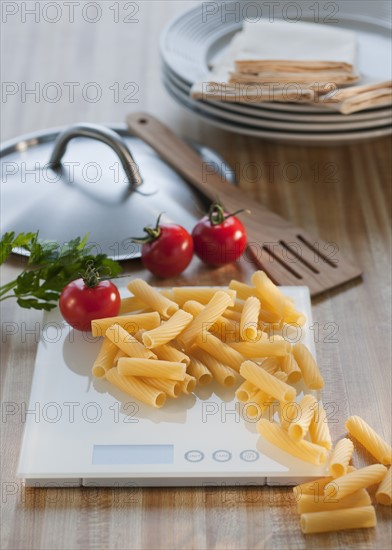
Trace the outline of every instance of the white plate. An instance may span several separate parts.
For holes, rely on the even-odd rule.
[[[391,125],[378,129],[336,132],[313,133],[266,130],[243,124],[233,123],[204,111],[204,103],[191,101],[188,96],[172,86],[168,80],[164,79],[165,87],[173,98],[184,107],[190,110],[208,122],[228,131],[281,142],[308,145],[334,145],[352,143],[364,140],[374,139],[388,135],[392,133]]]
[[[260,116],[256,117],[250,113],[240,114],[224,107],[228,104],[211,101],[197,101],[192,99],[188,94],[178,87],[176,83],[169,73],[165,73],[164,79],[169,87],[173,88],[184,100],[188,100],[190,104],[207,114],[219,117],[235,124],[245,124],[256,128],[281,130],[285,131],[324,132],[332,131],[333,132],[359,130],[370,128],[374,129],[389,125],[392,123],[392,111],[386,116],[379,118],[373,116],[370,120],[352,121],[350,117],[346,117],[344,122],[329,122],[328,118],[326,122],[313,122],[306,120],[299,122],[276,120]]]
[[[336,122],[341,124],[362,121],[370,121],[390,118],[392,115],[392,106],[382,107],[351,114],[348,116],[327,108],[323,109],[322,113],[294,113],[290,111],[286,112],[268,108],[277,104],[275,103],[262,103],[250,105],[235,103],[214,101],[208,100],[204,103],[213,105],[217,109],[225,110],[244,115],[250,115],[254,118],[268,118],[274,120],[282,120],[286,122],[306,122],[313,123],[317,122],[330,124]],[[175,86],[190,97],[191,86],[179,78],[168,66],[164,65],[162,70],[164,75],[169,77]]]
[[[240,30],[245,17],[260,16],[266,9],[266,3],[261,0],[251,2],[245,1],[241,2],[235,1],[213,3],[214,13],[205,14],[206,2],[178,16],[165,30],[161,39],[161,53],[164,64],[177,79],[180,86],[189,88],[194,82],[207,74],[209,65],[217,58],[221,56],[234,34]],[[321,10],[329,6],[329,10],[336,10],[335,15],[328,14],[320,18],[322,22],[341,28],[350,29],[356,32],[359,46],[359,70],[365,77],[386,80],[391,80],[391,43],[390,2],[376,0],[370,3],[359,1],[340,1],[327,4],[306,2],[300,1],[295,3],[301,10],[301,21],[315,21],[315,5]],[[363,133],[354,139],[367,139],[372,136],[389,133],[387,130],[367,130],[371,109],[364,113],[344,116],[332,112],[329,115],[325,108],[318,108],[312,105],[281,103],[276,102],[260,105],[243,106],[236,104],[225,106],[215,105],[210,121],[219,125],[226,124],[227,112],[251,115],[253,110],[256,117],[273,118],[273,110],[281,114],[280,120],[284,120],[286,113],[298,114],[304,117],[308,114],[312,116],[335,117],[328,122],[344,122],[340,117],[357,122],[363,120]],[[231,118],[230,130],[246,133],[239,123],[235,124]],[[182,101],[184,105],[194,111],[196,107],[191,103]],[[207,110],[201,116],[208,118]],[[329,136],[326,141],[333,141],[333,137]],[[197,102],[211,105],[211,102]],[[336,23],[331,22],[331,18],[336,19]],[[197,107],[197,111],[201,114],[201,108]],[[323,122],[315,119],[311,122]],[[251,110],[245,113],[244,108]],[[343,141],[347,140],[340,134]],[[376,108],[375,113],[381,112]]]
[[[71,487],[76,486],[192,486],[263,485],[267,483],[286,485],[293,484],[294,478],[319,477],[326,474],[326,465],[316,466],[292,457],[258,436],[254,421],[247,420],[242,407],[236,401],[233,389],[224,389],[214,384],[198,388],[195,393],[168,400],[162,409],[153,409],[112,386],[104,379],[91,379],[91,367],[100,345],[100,341],[70,328],[64,323],[57,309],[44,315],[41,338],[38,346],[24,435],[17,476],[25,478],[27,485],[40,487],[51,486]],[[297,308],[305,313],[307,321],[300,336],[314,355],[314,343],[309,329],[312,319],[309,291],[306,286],[281,287],[283,292],[294,299]],[[299,399],[303,387],[297,385]]]

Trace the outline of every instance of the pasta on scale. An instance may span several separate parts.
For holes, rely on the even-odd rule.
[[[284,337],[287,326],[304,327],[306,317],[295,309],[295,305],[261,270],[252,276],[250,285],[233,280],[226,290],[219,287],[179,287],[158,290],[139,278],[127,284],[132,295],[122,299],[120,313],[117,317],[92,321],[92,334],[104,337],[92,370],[93,376],[102,379],[145,404],[157,408],[163,407],[168,399],[176,399],[214,381],[223,387],[230,388],[243,409],[245,418],[257,422],[257,431],[264,440],[287,455],[317,465],[328,464],[330,476],[294,487],[301,528],[304,534],[377,525],[375,511],[366,488],[371,484],[379,483],[375,501],[383,505],[391,505],[391,468],[391,446],[376,433],[364,420],[357,416],[350,417],[346,424],[349,435],[359,442],[381,463],[357,470],[350,463],[354,449],[353,440],[342,438],[333,449],[325,408],[311,393],[324,387],[324,380],[317,363],[307,347],[301,342],[293,344]],[[305,392],[300,400],[297,396],[297,382]],[[279,412],[271,416],[271,411],[276,404]],[[315,499],[315,486],[319,495]]]

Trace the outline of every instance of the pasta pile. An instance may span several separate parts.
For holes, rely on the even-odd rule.
[[[330,476],[296,486],[293,490],[297,501],[297,511],[300,515],[300,523],[302,532],[306,534],[357,528],[367,528],[376,526],[377,522],[375,510],[367,488],[378,483],[375,499],[377,503],[390,506],[392,502],[391,468],[387,469],[386,465],[391,465],[392,459],[392,449],[363,419],[357,416],[351,416],[346,422],[346,429],[352,437],[357,440],[376,458],[382,461],[382,464],[375,464],[359,469],[355,468],[349,464],[353,455],[354,445],[351,439],[345,438],[338,441],[329,458],[329,470]]]
[[[295,309],[293,302],[276,287],[263,271],[257,271],[252,278],[253,287],[233,280],[227,289],[208,287],[181,287],[157,290],[141,279],[132,280],[127,286],[133,296],[123,298],[119,317],[92,320],[92,335],[103,337],[102,345],[92,369],[94,377],[103,378],[140,401],[155,407],[162,407],[168,397],[175,398],[182,393],[191,393],[197,385],[206,385],[214,379],[225,388],[237,385],[251,373],[250,392],[246,398],[247,412],[253,418],[261,414],[271,405],[277,402],[284,404],[296,399],[296,390],[291,386],[302,379],[309,389],[320,389],[323,385],[322,375],[308,349],[301,343],[291,345],[283,336],[290,328],[303,326],[306,317]]]
[[[123,299],[119,317],[92,320],[92,334],[104,337],[92,370],[94,377],[102,378],[142,402],[157,408],[162,407],[168,398],[177,398],[215,380],[219,385],[236,388],[235,395],[242,407],[243,416],[257,422],[258,433],[270,443],[293,456],[316,465],[326,464],[330,452],[329,465],[330,476],[294,488],[298,501],[298,511],[301,515],[301,528],[304,533],[372,526],[376,524],[375,512],[366,487],[379,482],[376,499],[379,504],[391,505],[391,469],[385,469],[391,462],[391,447],[358,416],[349,417],[346,424],[349,434],[367,448],[380,463],[357,470],[349,465],[355,447],[349,438],[340,439],[333,450],[325,409],[311,392],[324,387],[324,380],[313,356],[303,342],[290,343],[286,337],[295,328],[300,329],[306,322],[304,315],[296,310],[292,301],[279,290],[263,271],[258,271],[252,275],[252,286],[233,280],[227,289],[208,287],[179,287],[157,290],[141,279],[134,279],[127,285],[132,295]],[[297,391],[299,382],[305,392],[298,403]]]

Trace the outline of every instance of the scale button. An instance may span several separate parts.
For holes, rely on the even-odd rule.
[[[241,452],[240,457],[243,460],[247,462],[251,462],[255,461],[259,458],[259,454],[257,451],[251,450],[245,450]]]
[[[185,453],[185,458],[187,461],[194,462],[199,462],[203,460],[204,459],[204,455],[201,451],[195,450],[191,450]]]
[[[232,459],[232,455],[229,451],[223,450],[218,450],[213,453],[213,458],[215,461],[222,462],[226,462]]]

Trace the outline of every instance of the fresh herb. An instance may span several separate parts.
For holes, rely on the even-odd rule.
[[[26,267],[16,279],[0,287],[0,301],[10,298],[16,298],[18,305],[24,308],[31,308],[48,311],[56,307],[61,292],[68,283],[80,277],[83,272],[91,265],[100,272],[111,278],[115,277],[122,271],[119,263],[110,259],[104,254],[93,255],[94,246],[87,244],[88,234],[83,238],[78,237],[61,246],[55,241],[39,240],[38,233],[22,233],[16,236],[14,232],[9,232],[4,234],[0,242],[0,264],[5,262],[13,250],[19,248],[27,252],[29,256]]]

